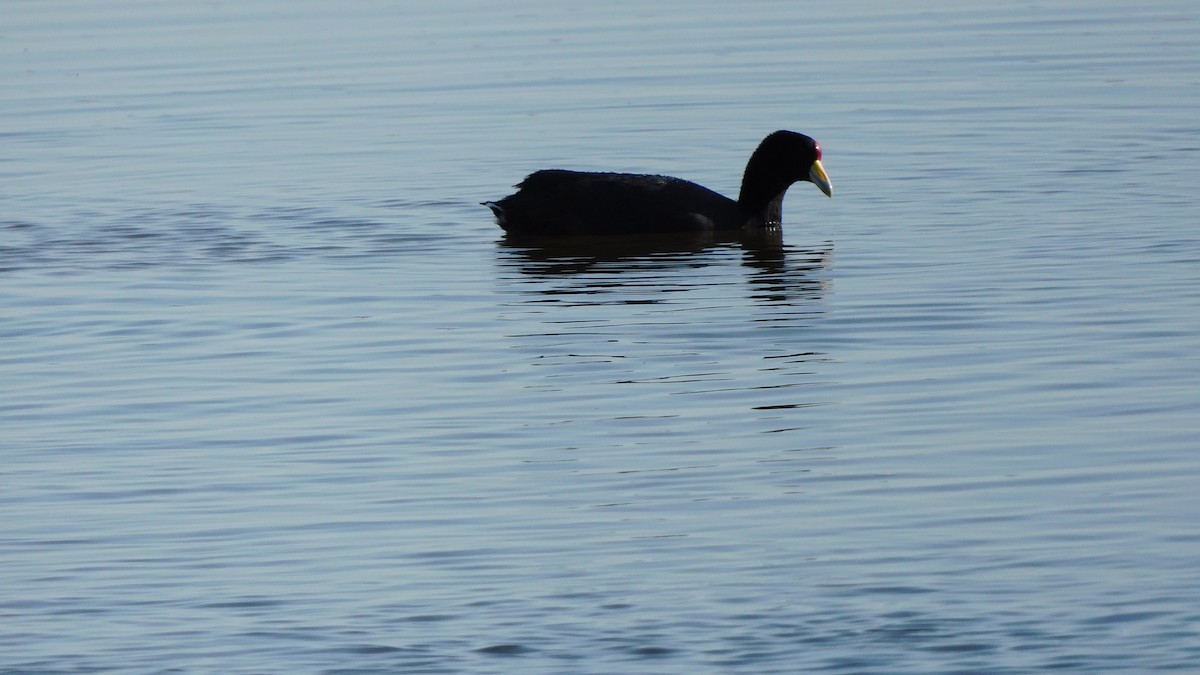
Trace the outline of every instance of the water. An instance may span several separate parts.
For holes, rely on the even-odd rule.
[[[1200,670],[1200,537],[1195,524],[1200,428],[1200,242],[1195,201],[1200,95],[1200,12],[1190,3],[952,3],[908,9],[870,2],[812,7],[790,2],[559,6],[553,3],[130,3],[9,3],[3,33],[0,192],[0,451],[0,670],[7,672],[998,672]],[[821,140],[836,198],[799,184],[787,197],[782,237],[585,242],[538,248],[506,242],[479,201],[503,196],[527,172],[547,166],[673,173],[732,194],[749,150],[773,128],[802,130]]]

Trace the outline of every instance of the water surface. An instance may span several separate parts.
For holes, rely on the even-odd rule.
[[[1200,147],[1200,11],[1181,1],[1122,7],[1076,2],[1001,7],[979,2],[906,9],[866,2],[812,9],[792,2],[560,6],[547,3],[162,4],[14,3],[3,32],[0,218],[1,459],[0,670],[15,672],[1002,672],[1200,670],[1200,539],[1196,528],[1200,400],[1200,245],[1194,185]],[[502,196],[529,171],[549,166],[672,173],[733,194],[750,149],[774,128],[802,130],[821,140],[837,197],[798,184],[786,199],[782,234],[537,244],[507,241],[478,202]]]

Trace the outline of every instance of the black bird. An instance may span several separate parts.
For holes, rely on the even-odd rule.
[[[482,202],[492,210],[501,228],[513,235],[590,235],[746,229],[751,230],[780,225],[782,202],[787,189],[797,181],[810,181],[831,198],[833,187],[821,161],[822,151],[816,140],[799,133],[781,130],[768,135],[751,155],[746,167],[737,201],[733,200],[697,184],[674,177],[621,173],[581,172],[555,169],[533,172],[518,185],[515,193],[494,202]]]

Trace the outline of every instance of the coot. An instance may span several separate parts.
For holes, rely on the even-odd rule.
[[[582,172],[556,169],[536,171],[517,185],[518,192],[494,202],[484,202],[494,213],[499,225],[512,235],[585,235],[753,229],[776,226],[781,222],[782,201],[789,186],[798,181],[810,181],[829,197],[833,188],[821,161],[822,150],[814,139],[799,133],[782,130],[769,134],[752,154],[744,172],[740,193],[736,201],[692,182],[666,176],[619,173]]]

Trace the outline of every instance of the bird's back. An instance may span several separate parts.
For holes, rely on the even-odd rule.
[[[562,170],[543,170],[531,174],[517,186],[517,192],[494,203],[488,203],[507,232],[518,234],[589,234],[719,230],[741,227],[746,220],[735,201],[697,184],[673,177],[640,174],[582,172]]]

